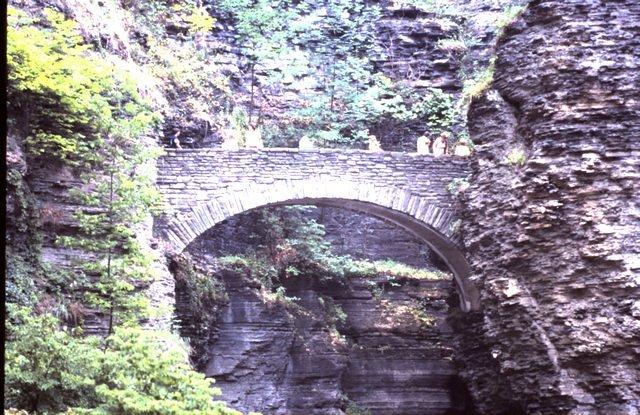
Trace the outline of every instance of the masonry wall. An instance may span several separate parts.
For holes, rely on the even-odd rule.
[[[195,203],[203,203],[222,193],[242,190],[251,185],[268,185],[314,179],[323,181],[330,190],[334,182],[346,181],[386,188],[404,189],[439,206],[450,208],[455,204],[448,187],[455,178],[463,178],[468,175],[467,159],[451,156],[437,157],[407,153],[330,150],[300,151],[292,149],[244,150],[231,151],[215,149],[183,149],[170,151],[158,161],[158,185],[167,203],[174,209],[187,210]]]

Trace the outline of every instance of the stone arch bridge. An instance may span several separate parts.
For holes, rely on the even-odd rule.
[[[465,159],[450,156],[438,157],[406,153],[332,150],[301,151],[296,149],[233,150],[209,149],[168,149],[166,154],[159,159],[157,183],[168,210],[155,224],[156,232],[170,244],[173,250],[180,252],[199,236],[218,223],[237,214],[256,208],[268,206],[301,204],[340,207],[363,212],[390,222],[408,231],[430,246],[445,262],[453,273],[461,301],[461,308],[466,311],[478,308],[478,292],[469,279],[470,269],[461,249],[455,226],[457,220],[453,199],[447,188],[454,179],[467,177],[469,170]]]

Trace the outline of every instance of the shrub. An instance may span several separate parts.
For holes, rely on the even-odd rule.
[[[511,165],[523,166],[526,160],[526,156],[524,150],[519,148],[514,148],[507,154],[505,159],[506,163],[507,163]]]
[[[522,14],[526,8],[526,6],[516,5],[508,5],[496,20],[494,24],[494,32],[498,38],[502,36],[505,28]]]
[[[383,274],[394,277],[399,277],[421,279],[437,280],[447,278],[446,274],[440,271],[417,268],[388,259],[371,262],[369,261],[354,261],[351,270],[351,275],[358,275],[362,276]]]
[[[42,412],[63,411],[71,407],[78,414],[107,414],[112,413],[141,414],[191,414],[198,413],[230,415],[239,413],[212,399],[220,390],[211,388],[213,381],[192,370],[188,363],[186,347],[173,335],[162,331],[143,330],[138,327],[118,327],[114,334],[103,340],[94,336],[82,337],[78,330],[59,329],[59,321],[49,314],[34,316],[29,309],[8,306],[5,375],[5,406]]]
[[[28,151],[34,154],[49,156],[68,163],[77,163],[93,159],[97,149],[101,147],[109,134],[122,134],[136,136],[146,129],[155,119],[153,114],[147,110],[129,73],[119,69],[117,64],[90,53],[87,46],[82,44],[82,39],[73,21],[65,20],[63,15],[50,9],[44,9],[45,22],[30,18],[26,13],[13,7],[8,7],[7,53],[8,75],[8,101],[11,115],[25,119],[12,119],[17,128],[26,128]]]
[[[470,184],[468,180],[468,178],[455,178],[447,185],[447,189],[451,194],[456,195],[463,192],[469,188]]]
[[[33,316],[28,308],[19,308],[8,304],[7,334],[5,356],[5,406],[26,409],[31,411],[63,410],[70,406],[90,406],[98,400],[95,390],[96,380],[99,369],[99,357],[98,338],[81,338],[65,330],[59,330],[59,321],[51,315]]]
[[[493,84],[493,78],[495,70],[495,65],[496,57],[493,57],[486,68],[475,73],[475,74],[471,79],[464,81],[461,102],[467,104],[474,98],[479,96]]]
[[[348,403],[345,412],[346,415],[371,415],[371,413],[368,409],[360,407],[356,403],[352,401],[348,401]]]

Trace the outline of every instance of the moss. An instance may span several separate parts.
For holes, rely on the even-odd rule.
[[[387,259],[388,260],[370,261],[354,261],[349,271],[351,277],[355,277],[385,275],[391,277],[415,279],[421,279],[434,280],[449,279],[448,275],[440,271],[414,267]]]
[[[483,93],[492,85],[495,69],[496,56],[494,56],[490,61],[487,67],[475,73],[475,75],[470,79],[464,82],[461,101],[467,104]]]
[[[526,161],[526,155],[523,149],[519,148],[514,148],[507,154],[505,158],[505,162],[510,165],[519,166],[523,166]]]
[[[506,27],[512,23],[525,11],[527,6],[513,5],[509,5],[504,9],[502,13],[494,23],[494,30],[497,39],[500,39],[504,34]]]

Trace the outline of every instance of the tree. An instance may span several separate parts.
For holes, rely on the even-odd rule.
[[[102,166],[96,173],[86,174],[84,180],[93,188],[88,192],[76,192],[76,196],[83,207],[75,213],[82,233],[75,236],[60,237],[58,241],[66,246],[81,248],[89,259],[80,264],[86,276],[82,288],[90,305],[105,312],[108,317],[108,334],[112,334],[115,323],[136,320],[145,315],[148,300],[138,288],[154,276],[151,265],[155,258],[139,241],[137,233],[150,212],[159,206],[159,195],[153,185],[151,162],[155,159],[154,151],[144,149],[143,145],[120,131],[120,135],[114,135],[111,145],[103,147],[100,157]]]
[[[247,61],[250,77],[250,88],[249,124],[253,123],[253,113],[255,104],[256,66],[264,63],[275,58],[287,49],[288,40],[290,36],[288,25],[297,15],[297,11],[292,2],[287,0],[222,0],[218,6],[220,10],[235,21],[236,38]]]
[[[186,347],[176,336],[162,331],[143,330],[137,327],[119,327],[106,339],[90,336],[84,337],[79,329],[68,330],[64,327],[60,331],[58,319],[49,314],[34,316],[29,309],[8,306],[5,373],[5,406],[40,412],[63,411],[70,409],[77,414],[104,414],[121,413],[141,415],[188,414],[237,415],[241,414],[212,399],[221,392],[210,385],[214,382],[189,367]]]

